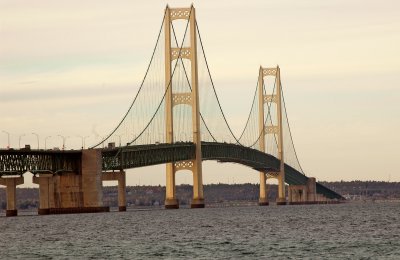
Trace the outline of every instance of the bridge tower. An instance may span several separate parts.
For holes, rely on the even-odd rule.
[[[193,199],[191,205],[192,208],[200,208],[204,207],[204,202],[202,176],[202,159],[201,146],[199,100],[198,90],[197,45],[195,9],[193,5],[189,8],[172,8],[166,7],[164,23],[165,33],[165,76],[166,98],[166,143],[173,143],[173,110],[174,106],[183,104],[190,105],[192,109],[192,121],[193,141],[195,145],[195,159],[193,160],[169,163],[166,166],[166,193],[165,208],[170,209],[179,208],[179,204],[176,198],[175,181],[175,176],[177,171],[186,169],[192,171],[193,175]],[[172,78],[171,69],[172,61],[179,58],[191,60],[191,83],[192,91],[185,93],[173,93],[172,88]],[[173,21],[179,19],[188,20],[190,33],[190,46],[186,46],[181,48],[175,48],[171,47],[171,26]]]
[[[282,112],[281,83],[279,65],[275,68],[266,68],[260,67],[259,72],[258,84],[259,112],[260,151],[265,152],[265,134],[271,134],[278,135],[278,158],[280,161],[279,172],[273,173],[260,172],[260,192],[259,205],[269,205],[266,186],[267,174],[276,177],[278,180],[278,190],[277,205],[286,205],[285,181],[284,160],[283,137]],[[265,125],[264,112],[264,105],[268,105],[268,103],[275,103],[277,107],[277,125],[267,126]],[[264,92],[264,76],[276,76],[276,95],[266,95]]]

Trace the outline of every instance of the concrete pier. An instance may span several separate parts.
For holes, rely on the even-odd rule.
[[[80,172],[63,172],[57,175],[49,174],[38,174],[32,178],[34,183],[39,185],[39,193],[40,199],[38,213],[39,215],[54,214],[81,213],[104,212],[110,211],[108,207],[103,207],[102,174],[102,163],[101,150],[82,150],[81,168]],[[121,210],[126,209],[125,197],[121,195]],[[125,177],[121,181],[125,191]]]
[[[93,149],[91,150],[82,150],[82,180],[83,202],[83,207],[103,207],[102,175],[102,159],[101,150]]]
[[[307,182],[306,185],[290,185],[288,189],[288,196],[289,204],[293,205],[304,204],[315,204],[316,202],[317,197],[316,190],[316,179],[312,177],[310,177]]]
[[[287,205],[287,203],[286,198],[277,198],[276,200],[276,204],[279,205]]]
[[[328,200],[324,195],[320,194],[316,194],[316,203],[319,204],[326,204]]]
[[[312,177],[310,177],[307,182],[306,185],[290,185],[288,189],[288,198],[289,202],[288,203],[292,205],[311,204],[333,204],[340,203],[340,201],[330,199],[321,194],[317,194],[316,191],[316,179]]]
[[[259,198],[259,200],[258,205],[261,206],[268,206],[269,204],[268,198]]]
[[[54,190],[55,188],[54,197],[54,208],[71,208],[78,207],[80,208],[84,206],[83,201],[82,180],[82,176],[78,174],[74,173],[63,173],[62,175],[58,175],[54,176]]]
[[[118,181],[118,205],[119,211],[126,211],[126,174],[123,170],[119,172],[103,172],[102,177],[102,181]]]
[[[20,177],[1,177],[0,180],[0,185],[2,185],[6,186],[6,195],[7,199],[6,214],[7,217],[13,216],[17,216],[18,212],[17,210],[16,195],[16,186],[24,183],[24,180],[22,176],[18,176]]]
[[[166,199],[164,203],[165,207],[165,209],[178,209],[179,207],[179,200],[177,199]]]
[[[306,187],[307,185],[307,202],[315,202],[316,200],[316,178],[312,177],[310,177],[307,182]]]
[[[204,199],[192,199],[191,204],[191,208],[204,208],[205,206]]]
[[[54,185],[55,179],[53,175],[54,174],[38,174],[37,176],[33,176],[33,178],[32,182],[39,185],[39,203],[38,214],[41,215],[46,215],[50,213],[50,208],[54,208],[55,206],[55,198],[54,193],[55,195]]]
[[[305,204],[307,201],[307,186],[305,185],[289,185],[288,190],[288,196],[289,204],[293,205],[298,204]]]

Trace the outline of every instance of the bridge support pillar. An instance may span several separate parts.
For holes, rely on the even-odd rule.
[[[50,204],[50,207],[61,211],[68,208],[83,208],[83,199],[82,180],[82,176],[76,173],[70,172],[65,173],[61,173],[53,177],[54,183],[54,206]],[[51,215],[52,208],[50,212]],[[51,194],[48,195],[51,196]]]
[[[166,198],[164,204],[166,209],[178,209],[179,207],[179,202],[176,198],[175,174],[175,167],[174,163],[168,163],[166,166]]]
[[[290,185],[288,188],[288,203],[292,205],[294,205],[305,204],[307,201],[308,192],[307,191],[307,186],[305,185]]]
[[[319,204],[326,204],[328,203],[328,199],[322,194],[316,194],[316,203]]]
[[[14,177],[0,178],[0,184],[6,186],[6,195],[7,199],[6,216],[8,217],[13,216],[17,216],[18,213],[16,205],[16,186],[24,183],[24,180],[22,176],[18,177]]]
[[[170,199],[166,199],[164,203],[165,203],[165,209],[178,209],[179,207],[179,202],[178,200],[174,198],[175,199],[168,198]]]
[[[49,214],[89,213],[104,212],[110,211],[108,207],[103,207],[102,197],[103,195],[101,178],[102,168],[102,158],[100,150],[92,149],[88,150],[82,150],[81,165],[81,172],[63,172],[50,178],[39,177],[37,181],[41,187],[41,205],[49,205]],[[45,214],[47,210],[40,210],[40,213]],[[44,198],[48,195],[48,201]],[[53,186],[54,188],[54,192],[52,192]],[[45,190],[47,186],[48,191]]]
[[[201,154],[200,157],[200,161],[196,158],[195,162],[194,160],[194,165],[192,170],[193,174],[193,198],[191,204],[191,208],[205,208],[203,190],[202,173],[202,169]],[[197,143],[200,144],[200,142]]]
[[[278,196],[276,202],[277,205],[286,205],[287,203],[286,199],[285,184],[285,178],[284,173],[279,173],[278,177],[277,175],[278,183]]]
[[[123,171],[121,171],[119,180],[118,181],[118,201],[119,211],[126,211],[126,173]]]
[[[38,214],[41,215],[45,215],[50,214],[50,208],[54,208],[55,206],[54,197],[55,199],[54,192],[54,178],[53,174],[40,174],[37,176],[33,176],[33,178],[32,182],[39,185],[39,203]]]
[[[119,211],[126,211],[126,175],[125,171],[122,171],[118,172],[103,172],[102,175],[102,181],[118,181],[118,207]]]
[[[316,179],[312,177],[310,177],[307,182],[307,202],[310,203],[315,203],[316,199]]]
[[[102,175],[101,177],[102,169],[102,159],[101,150],[92,149],[88,150],[82,150],[82,180],[83,202],[83,207],[103,207]]]
[[[267,206],[269,205],[268,196],[268,192],[266,182],[266,173],[262,172],[260,172],[260,189],[259,202],[259,206]]]

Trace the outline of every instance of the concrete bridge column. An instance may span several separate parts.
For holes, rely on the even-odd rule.
[[[123,171],[121,171],[119,176],[118,183],[118,201],[119,211],[126,211],[126,173]]]
[[[70,213],[69,209],[80,208],[84,208],[83,201],[82,176],[76,173],[70,172],[66,173],[62,173],[58,175],[54,175],[53,179],[54,195],[54,206],[51,203],[50,208],[50,214],[52,214],[52,208],[55,208],[57,213]]]
[[[307,182],[307,203],[315,203],[316,199],[316,179],[312,177],[310,177]]]
[[[102,197],[103,197],[102,184],[102,159],[101,150],[92,149],[88,150],[82,150],[82,180],[83,202],[83,207],[91,207],[95,208],[103,206],[103,202]]]
[[[54,188],[54,179],[53,174],[40,174],[37,176],[33,176],[33,183],[38,184],[39,186],[39,205],[38,214],[41,215],[45,215],[50,214],[50,208],[54,208],[55,206],[54,197],[55,199]]]
[[[305,204],[307,201],[307,186],[305,185],[290,185],[288,188],[288,196],[289,204]]]
[[[17,216],[16,197],[16,186],[24,183],[24,180],[22,176],[18,176],[20,177],[12,177],[0,178],[0,184],[6,186],[6,194],[7,200],[6,215],[7,217],[12,216]]]
[[[326,204],[327,202],[327,198],[322,194],[316,194],[316,200],[318,204]]]
[[[102,175],[102,181],[118,181],[118,203],[119,211],[126,211],[126,175],[125,171],[122,171],[118,172],[103,172]]]
[[[291,184],[288,188],[288,202],[289,204],[293,204],[297,203],[298,199],[297,192]]]
[[[269,205],[268,196],[266,181],[266,173],[262,172],[260,172],[260,191],[259,202],[259,206],[265,206]]]
[[[292,195],[292,190],[289,186],[288,191],[288,202],[290,205],[293,201],[293,197],[292,199],[293,193]]]
[[[304,204],[307,202],[308,193],[307,191],[307,187],[306,185],[302,185],[301,189],[300,190],[300,197],[301,195],[300,199],[301,197],[300,201],[303,205]]]

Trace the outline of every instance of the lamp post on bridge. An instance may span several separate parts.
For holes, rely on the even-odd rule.
[[[119,147],[121,147],[121,136],[123,135],[117,135],[115,136],[119,137]]]
[[[80,137],[82,141],[82,147],[81,148],[82,150],[85,149],[85,140],[90,136],[85,136],[77,135],[77,137]]]
[[[62,150],[65,150],[65,143],[67,138],[69,138],[69,136],[67,136],[57,135],[62,138],[63,141]]]
[[[7,149],[10,149],[10,133],[4,130],[1,131],[6,134],[7,134],[7,138],[8,140],[7,145]]]
[[[106,147],[105,146],[106,138],[109,136],[101,136],[102,140],[102,148]]]
[[[180,134],[180,138],[181,140],[179,141],[186,142],[188,141],[187,136],[185,132],[181,132]]]
[[[39,135],[37,133],[33,133],[33,131],[31,134],[35,135],[37,139],[37,148],[39,151]]]
[[[27,134],[21,134],[19,137],[19,149],[21,149],[21,138]]]
[[[45,151],[47,148],[47,139],[53,137],[51,136],[46,136],[45,139],[44,145]]]

